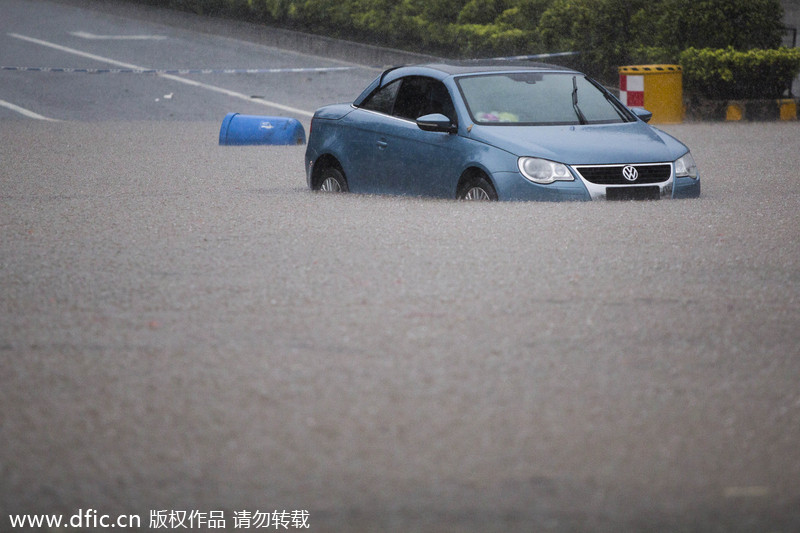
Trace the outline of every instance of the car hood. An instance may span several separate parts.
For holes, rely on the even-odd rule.
[[[472,139],[495,146],[519,156],[534,156],[568,164],[601,164],[658,162],[675,160],[689,150],[683,144],[667,134],[642,122],[616,124],[561,126],[525,126],[475,125],[469,135]]]

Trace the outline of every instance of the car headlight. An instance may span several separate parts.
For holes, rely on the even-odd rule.
[[[548,184],[557,181],[571,181],[575,179],[565,164],[559,163],[543,159],[530,157],[521,157],[518,161],[518,166],[520,171],[525,178],[536,183],[543,184]]]
[[[698,171],[694,160],[690,152],[688,152],[683,156],[674,162],[676,177],[690,177],[697,180],[698,175]]]

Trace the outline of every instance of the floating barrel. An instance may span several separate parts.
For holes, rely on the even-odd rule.
[[[297,119],[280,117],[242,115],[237,113],[230,113],[225,116],[221,126],[219,140],[219,145],[300,145],[305,144],[306,138],[303,126]]]

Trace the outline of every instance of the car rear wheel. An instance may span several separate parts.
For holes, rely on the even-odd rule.
[[[332,167],[328,167],[322,171],[322,174],[319,180],[317,190],[325,192],[347,192],[348,188],[346,179],[343,174],[339,169]]]
[[[478,201],[495,201],[499,199],[493,186],[485,176],[480,175],[469,179],[462,184],[457,194],[457,199],[461,200]]]

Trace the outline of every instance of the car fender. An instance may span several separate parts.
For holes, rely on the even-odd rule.
[[[470,147],[462,161],[457,183],[453,184],[453,190],[455,191],[467,174],[475,170],[485,174],[496,189],[499,175],[517,172],[517,156],[496,146],[474,138],[470,134],[470,126],[462,126],[459,130],[459,134],[465,145]]]
[[[460,127],[457,135],[462,155],[458,160],[456,171],[452,173],[452,181],[447,185],[451,196],[455,197],[459,186],[464,178],[471,173],[476,171],[485,175],[495,185],[496,179],[494,175],[499,172],[507,172],[516,170],[516,156],[499,148],[472,138],[466,129]]]
[[[576,200],[585,201],[590,200],[589,192],[579,179],[569,182],[559,182],[557,186],[537,184],[523,178],[518,169],[518,155],[498,147],[479,138],[470,138],[473,144],[472,161],[465,166],[463,172],[467,172],[471,168],[477,168],[486,174],[495,188],[500,200],[515,199],[525,200],[554,201]],[[468,136],[471,132],[472,128],[466,127],[465,132]]]
[[[341,154],[338,149],[338,130],[337,123],[354,110],[350,104],[334,104],[317,109],[312,118],[305,156],[306,177],[308,186],[312,187],[312,181],[315,163],[323,156],[329,155],[341,162]]]

